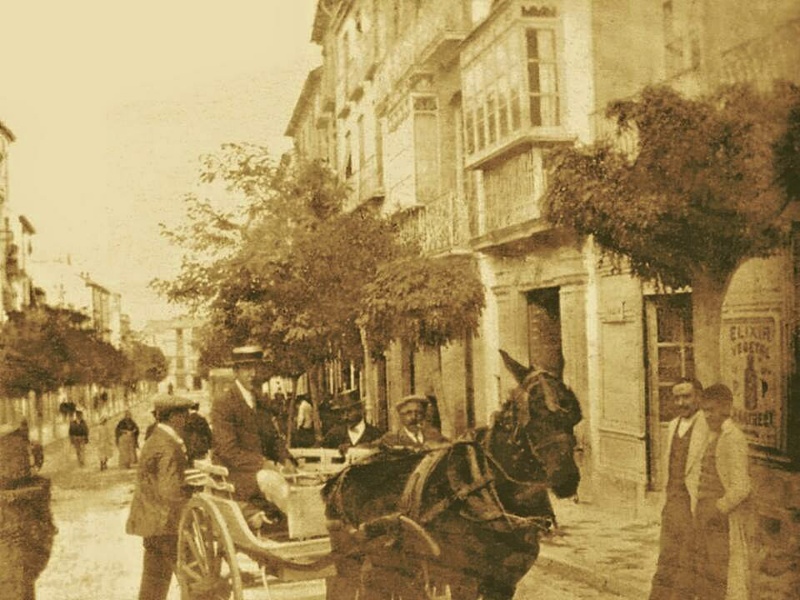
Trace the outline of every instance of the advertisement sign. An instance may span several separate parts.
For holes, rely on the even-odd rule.
[[[723,320],[722,329],[722,365],[724,378],[730,386],[733,393],[733,416],[752,444],[783,451],[782,434],[784,411],[781,389],[780,368],[781,363],[779,331],[774,318],[739,318]]]

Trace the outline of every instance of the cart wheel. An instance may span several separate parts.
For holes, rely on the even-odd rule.
[[[228,530],[217,508],[210,502],[196,495],[190,500],[181,517],[179,527],[177,575],[180,586],[182,600],[243,600],[242,581],[236,558],[236,552]]]

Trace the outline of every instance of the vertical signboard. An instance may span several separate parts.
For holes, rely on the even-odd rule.
[[[774,318],[739,318],[723,320],[722,357],[723,376],[730,385],[734,396],[733,416],[747,436],[750,442],[759,446],[780,451],[785,450],[782,432],[784,420],[784,406],[781,382],[781,358],[779,330]]]

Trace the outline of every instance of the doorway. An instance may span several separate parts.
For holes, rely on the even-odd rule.
[[[558,287],[549,287],[530,291],[526,293],[528,320],[528,341],[529,363],[533,367],[546,370],[561,378],[564,364],[562,345],[560,300]]]
[[[671,388],[682,378],[695,378],[692,329],[692,306],[690,293],[650,296],[645,299],[646,364],[647,372],[647,430],[648,480],[650,489],[662,489],[667,474],[662,472],[661,459],[666,448],[668,422],[677,416],[675,403],[672,398]]]

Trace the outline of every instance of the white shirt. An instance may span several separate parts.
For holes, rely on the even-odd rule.
[[[238,379],[236,379],[235,382],[238,388],[242,394],[246,403],[251,409],[255,409],[255,401],[252,392],[248,390],[242,385]]]
[[[677,429],[679,438],[683,438],[689,430],[696,420],[699,412],[698,409],[691,417],[687,418],[681,417],[678,423],[678,427]]]
[[[423,435],[421,429],[418,433],[413,432],[404,426],[405,433],[413,440],[420,444],[424,443]]]
[[[312,410],[312,406],[308,401],[304,400],[298,405],[297,424],[297,429],[309,429],[313,428]]]
[[[354,445],[358,442],[366,427],[365,421],[362,419],[358,424],[353,427],[348,427],[348,435],[351,441],[351,444]]]

